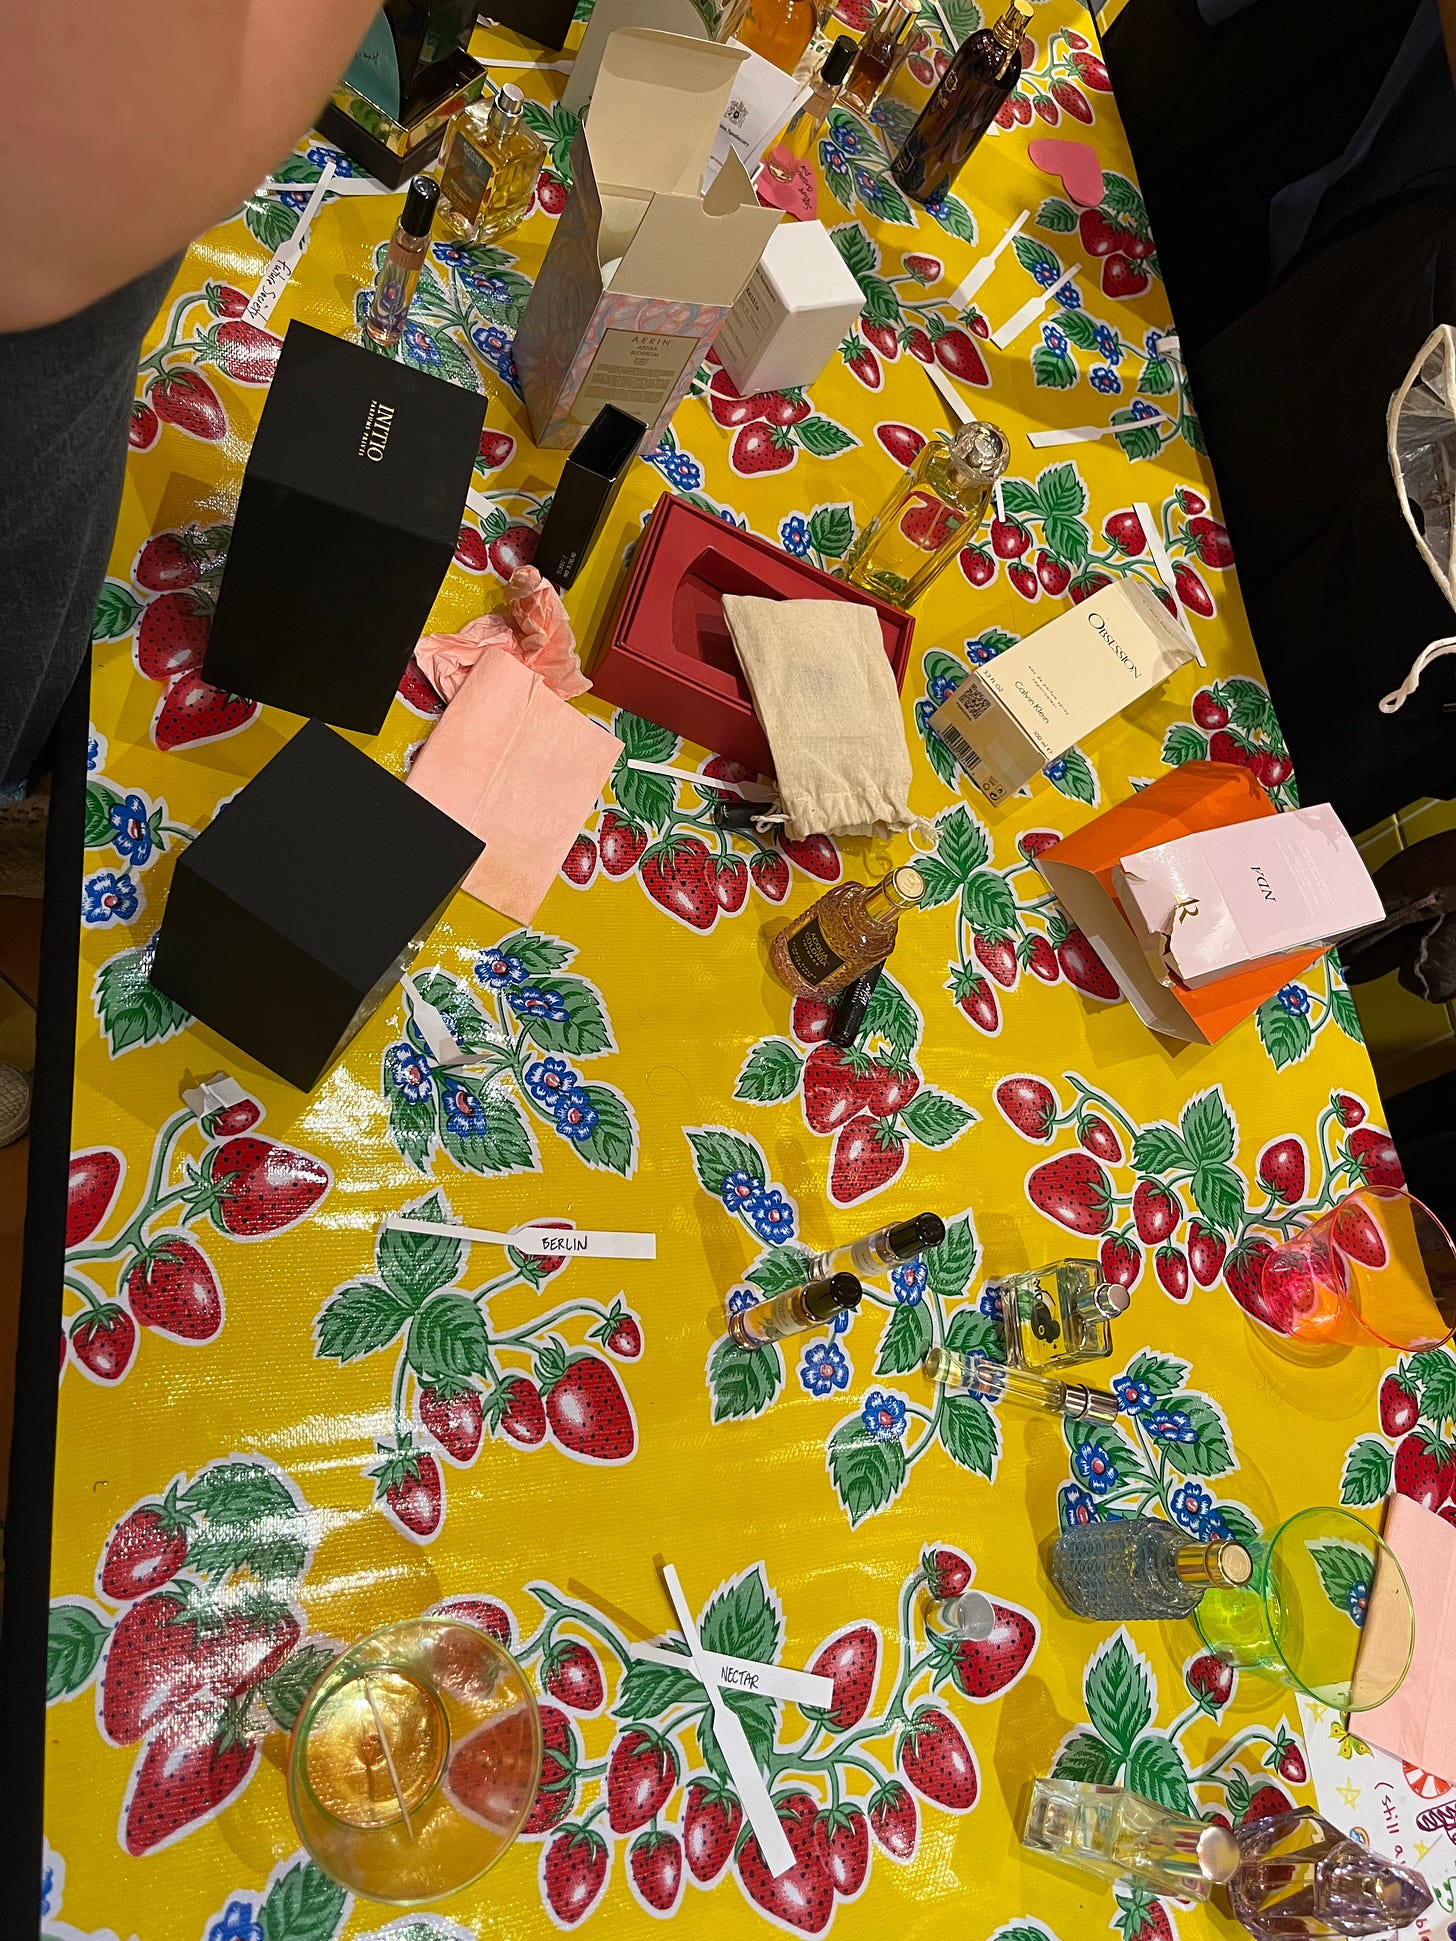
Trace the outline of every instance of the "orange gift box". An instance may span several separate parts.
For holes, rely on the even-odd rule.
[[[1154,1032],[1203,1044],[1215,1044],[1324,953],[1318,948],[1288,954],[1194,989],[1160,982],[1123,912],[1113,888],[1113,869],[1126,857],[1175,839],[1277,814],[1260,784],[1246,769],[1230,764],[1194,761],[1175,769],[1043,853],[1037,863],[1049,887],[1109,967],[1133,1008]]]

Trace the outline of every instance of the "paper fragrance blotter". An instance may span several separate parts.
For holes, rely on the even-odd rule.
[[[320,722],[309,722],[178,856],[151,971],[153,985],[260,1063],[303,1090],[310,1090],[382,1000],[426,938],[484,846],[479,839]]]
[[[453,556],[486,411],[483,397],[298,322],[290,324],[248,462],[202,673],[217,687],[349,729],[373,734],[380,728]]]
[[[772,757],[723,609],[725,593],[779,600],[837,600],[862,604],[874,611],[897,688],[902,687],[914,632],[914,620],[893,607],[794,558],[772,543],[664,492],[637,547],[620,606],[602,636],[590,673],[597,695],[736,760],[755,773],[771,773]]]
[[[1194,656],[1193,643],[1145,582],[1126,578],[1067,610],[968,676],[931,718],[931,726],[986,797],[995,804],[1030,780],[1048,763],[1159,684]]]

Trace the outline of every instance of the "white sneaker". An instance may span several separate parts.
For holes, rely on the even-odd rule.
[[[0,1147],[6,1146],[21,1138],[28,1129],[31,1098],[31,1080],[28,1076],[9,1064],[0,1062]]]

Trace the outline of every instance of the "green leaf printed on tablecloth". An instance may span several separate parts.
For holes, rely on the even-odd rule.
[[[784,1368],[780,1351],[773,1345],[749,1349],[741,1348],[726,1335],[716,1342],[709,1355],[707,1374],[714,1423],[760,1415],[774,1400],[783,1384]]]
[[[854,1528],[867,1517],[886,1508],[902,1491],[908,1474],[904,1448],[899,1440],[877,1441],[871,1437],[858,1415],[841,1424],[831,1436],[825,1456],[833,1486]]]
[[[1134,1746],[1155,1715],[1156,1683],[1144,1657],[1133,1649],[1125,1632],[1120,1629],[1090,1660],[1084,1676],[1084,1693],[1089,1717],[1101,1738],[1124,1759],[1129,1757]]]

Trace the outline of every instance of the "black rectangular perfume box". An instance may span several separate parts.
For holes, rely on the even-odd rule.
[[[485,845],[480,840],[321,722],[308,722],[177,858],[151,971],[152,984],[259,1063],[304,1091],[311,1090],[407,968]]]
[[[486,409],[485,398],[296,321],[290,324],[247,465],[202,674],[217,687],[357,731],[377,733],[450,563],[458,536]]]
[[[576,0],[486,0],[480,11],[494,22],[542,45],[558,49],[563,47],[575,14]]]
[[[544,577],[563,589],[570,587],[599,534],[646,432],[645,423],[612,405],[604,405],[578,441],[564,467],[532,561]]]

